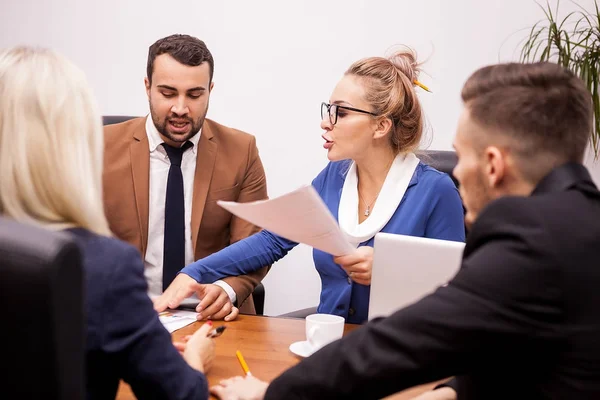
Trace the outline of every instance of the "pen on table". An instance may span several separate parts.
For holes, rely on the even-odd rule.
[[[225,324],[214,329],[208,333],[207,337],[211,338],[215,338],[220,336],[226,328]]]
[[[242,354],[238,349],[236,352],[236,355],[243,370],[247,377],[252,375],[244,358]]]
[[[196,312],[197,304],[182,304],[177,307],[177,310],[190,311]]]

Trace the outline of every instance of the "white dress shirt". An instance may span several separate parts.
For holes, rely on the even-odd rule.
[[[148,284],[148,293],[150,297],[156,297],[162,294],[163,260],[164,246],[165,201],[168,175],[170,167],[170,161],[165,149],[161,144],[164,143],[149,114],[146,119],[146,131],[149,143],[150,159],[149,194],[148,243],[145,258],[145,277]],[[198,142],[200,138],[201,131],[189,140],[194,146],[183,153],[181,167],[184,185],[184,202],[185,208],[184,212],[185,230],[185,265],[194,262],[194,250],[192,246],[191,215],[192,210],[193,186],[195,174]],[[219,280],[214,283],[226,291],[232,303],[236,301],[236,293],[226,282]]]

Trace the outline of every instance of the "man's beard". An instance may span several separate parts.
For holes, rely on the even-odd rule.
[[[470,218],[465,218],[465,223],[469,230],[473,224],[477,219],[482,210],[494,199],[489,188],[486,184],[486,178],[483,172],[478,171],[474,178],[475,181],[469,186],[471,190],[469,205],[474,209],[470,210],[467,209],[467,214]]]
[[[159,133],[170,140],[177,143],[184,143],[196,135],[200,130],[205,119],[207,108],[203,114],[195,121],[188,117],[179,117],[175,115],[170,115],[161,121],[154,111],[154,110],[150,101],[150,111],[153,122]],[[167,125],[170,119],[185,120],[191,125],[190,131],[185,135],[169,132]]]

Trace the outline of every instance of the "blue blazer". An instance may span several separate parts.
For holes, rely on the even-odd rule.
[[[83,229],[69,230],[82,250],[86,285],[87,336],[86,345],[86,390],[88,399],[115,399],[120,379],[129,383],[137,399],[208,399],[208,388],[205,376],[189,366],[172,344],[171,336],[162,325],[147,293],[147,286],[143,273],[143,265],[139,252],[131,246],[118,240],[97,235]]]
[[[382,232],[457,241],[465,241],[463,206],[458,191],[448,175],[424,164],[419,163],[402,200],[393,216],[383,228]],[[181,271],[202,283],[209,283],[227,276],[246,274],[263,266],[272,264],[287,254],[297,243],[285,239],[266,230],[264,230],[216,253],[187,266]],[[313,249],[314,263],[322,281],[322,287],[318,312],[343,316],[350,323],[361,323],[367,321],[370,287],[354,283],[340,266],[334,263],[333,256],[319,250]],[[334,217],[338,220],[338,211],[343,185],[351,161],[331,162],[315,179],[312,183]],[[374,237],[360,245],[373,246]]]

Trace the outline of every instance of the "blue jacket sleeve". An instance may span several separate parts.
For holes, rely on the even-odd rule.
[[[433,196],[433,207],[427,222],[425,233],[425,237],[430,238],[464,242],[465,238],[464,215],[462,201],[456,187],[448,175],[444,174],[436,181],[432,192]]]
[[[245,275],[261,268],[265,265],[270,265],[282,258],[299,243],[288,240],[267,230],[262,231],[230,245],[218,252],[190,264],[182,269],[179,273],[184,273],[200,283],[210,283],[228,276]],[[312,184],[320,195],[332,164],[330,162],[325,169],[313,180]]]
[[[119,374],[131,387],[137,398],[208,399],[208,385],[204,375],[190,367],[172,344],[171,336],[161,323],[150,299],[147,295],[147,286],[143,273],[143,264],[137,251],[128,247],[116,259],[118,264],[107,278],[106,293],[101,311],[103,322],[100,334],[102,351],[113,359],[112,365],[120,370]]]
[[[259,269],[266,265],[270,265],[282,258],[293,248],[297,245],[297,243],[283,238],[266,230],[264,230],[231,245],[218,252],[197,261],[183,268],[180,273],[188,275],[200,283],[210,283],[228,276],[244,275]]]

